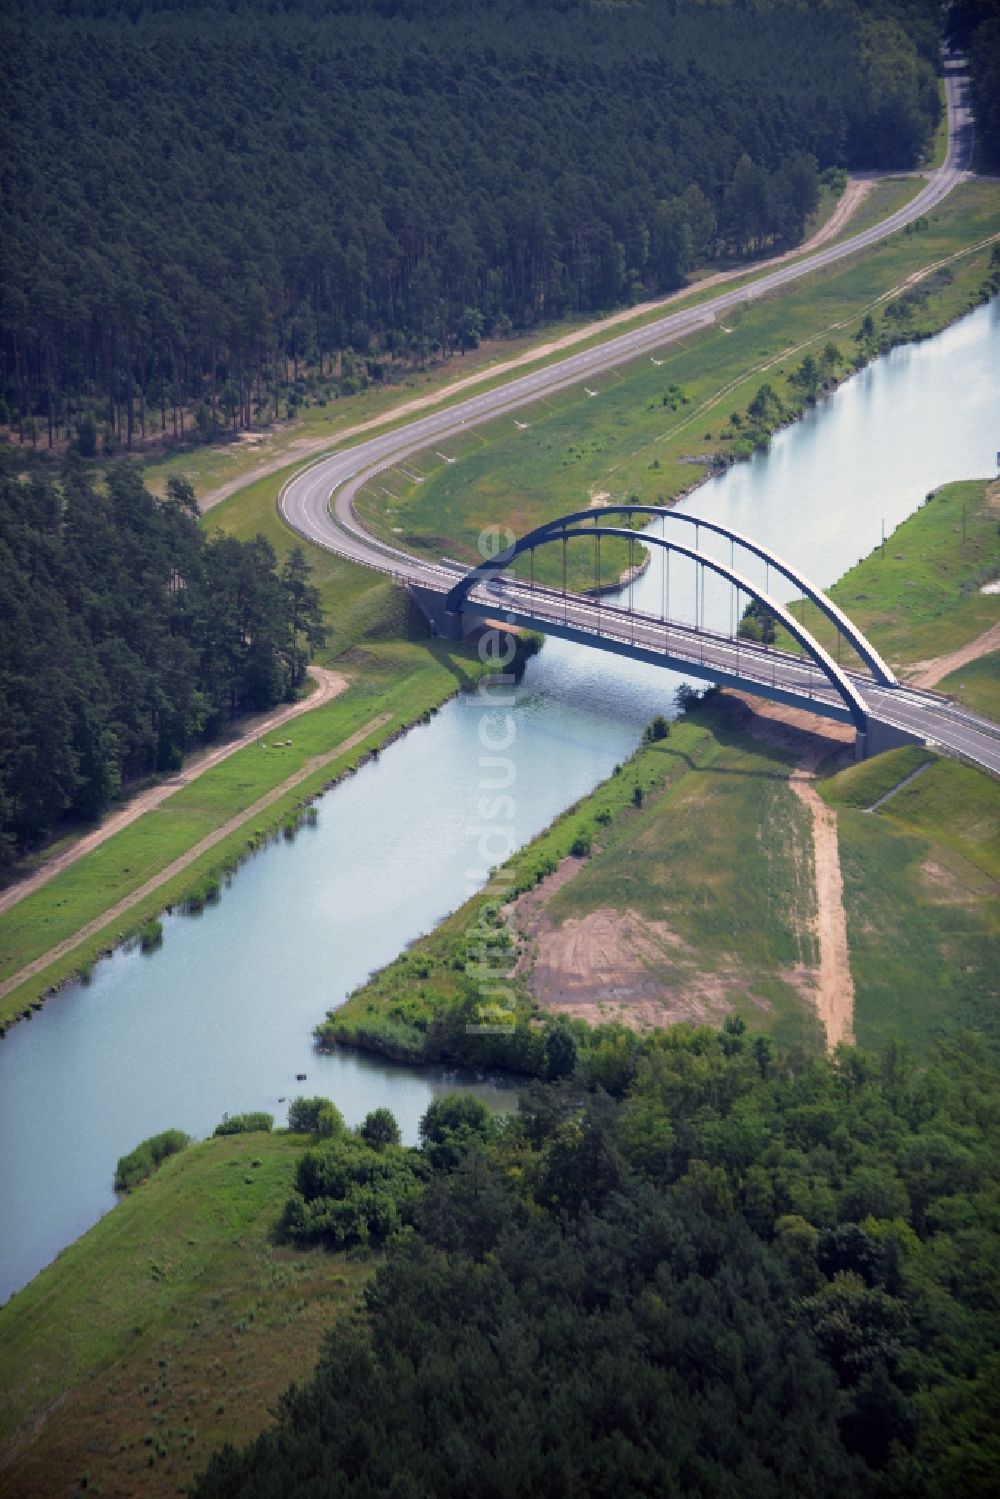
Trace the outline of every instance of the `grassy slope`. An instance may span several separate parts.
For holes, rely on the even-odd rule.
[[[753,1030],[768,1030],[783,1042],[816,1040],[815,1021],[786,973],[800,964],[813,965],[818,958],[811,926],[815,911],[810,823],[806,811],[787,785],[795,758],[740,731],[738,712],[721,707],[714,713],[702,712],[712,726],[713,752],[703,765],[689,767],[668,794],[653,800],[648,809],[615,823],[602,851],[584,865],[578,876],[556,892],[546,908],[557,924],[608,907],[622,913],[633,910],[650,923],[664,923],[682,942],[699,975],[718,974],[727,1000]],[[687,973],[669,946],[664,949],[663,981],[684,984]],[[671,741],[653,750],[664,757],[688,763]]]
[[[1000,652],[994,651],[971,662],[940,680],[935,690],[956,699],[973,711],[1000,723]]]
[[[566,857],[580,833],[593,837],[594,854],[553,898],[549,910],[558,921],[606,906],[635,910],[648,919],[666,922],[693,952],[701,972],[726,972],[734,1006],[754,1029],[770,1029],[786,1039],[815,1040],[815,1021],[780,970],[816,960],[808,927],[812,915],[811,854],[802,809],[788,788],[789,757],[746,736],[731,708],[704,708],[675,724],[668,740],[641,748],[628,764],[512,859],[513,889],[528,889]],[[495,893],[487,888],[364,985],[327,1019],[325,1038],[418,1059],[425,1054],[426,1029],[436,1010],[460,998],[468,932]],[[780,828],[784,837],[765,844],[758,831],[763,821]],[[641,812],[632,804],[636,785],[645,793]],[[610,812],[610,826],[597,818]]]
[[[253,440],[155,451],[144,458],[145,480],[154,493],[164,494],[168,477],[183,474],[202,496],[224,483],[252,473],[261,462],[287,455],[293,468],[296,448],[315,440],[327,440],[334,446],[340,434],[359,424],[377,421],[386,428],[394,423],[394,411],[404,402],[433,395],[442,405],[450,403],[449,389],[455,382],[481,375],[480,391],[497,382],[491,372],[512,359],[523,357],[589,325],[597,331],[573,347],[585,348],[620,331],[618,325],[601,330],[602,315],[572,315],[507,340],[486,340],[476,349],[455,356],[428,369],[413,371],[397,384],[370,386],[364,391],[323,406],[307,405],[295,419],[281,421]],[[894,212],[919,189],[917,178],[893,178],[879,182],[838,240],[863,229]],[[817,232],[836,209],[838,198],[824,187],[816,211],[805,224],[804,241]],[[698,283],[719,268],[711,264],[693,273],[689,292],[676,294],[671,306],[690,306],[708,294]],[[766,272],[751,266],[730,284],[740,284]],[[639,313],[631,327],[661,315],[662,311]],[[541,356],[531,364],[538,368],[560,356]]]
[[[829,800],[841,803],[838,824],[852,969],[856,992],[855,1031],[860,1045],[874,1048],[893,1035],[920,1050],[937,1036],[960,1027],[982,1029],[998,1044],[997,977],[1000,967],[1000,786],[982,772],[942,759],[892,796],[874,816],[850,805],[857,788],[849,786],[845,797],[837,783],[851,776],[850,770],[824,788]]]
[[[224,1441],[244,1442],[259,1431],[288,1382],[311,1372],[332,1312],[351,1307],[371,1262],[274,1246],[268,1237],[290,1187],[302,1137],[255,1135],[208,1140],[167,1161],[158,1173],[66,1251],[0,1311],[0,1495],[62,1496],[83,1487],[106,1496],[175,1496],[203,1468],[211,1450]]]
[[[166,906],[177,903],[208,874],[230,868],[303,801],[361,758],[368,744],[379,743],[466,684],[475,666],[464,654],[436,641],[433,646],[376,645],[354,652],[349,663],[356,675],[348,692],[290,725],[291,747],[263,750],[253,743],[201,777],[0,916],[0,980],[9,977],[81,928],[183,853],[189,847],[288,778],[313,756],[329,752],[378,715],[390,713],[390,721],[362,744],[311,775],[268,809],[262,827],[245,825],[133,908],[124,920],[116,920],[0,1000],[0,1024],[20,1014],[45,991],[76,972],[129,931]]]
[[[855,351],[852,336],[865,312],[884,294],[918,269],[955,253],[995,231],[998,193],[991,183],[966,184],[931,215],[927,231],[897,235],[844,267],[811,277],[784,292],[726,314],[725,322],[682,344],[664,347],[655,366],[648,357],[591,381],[599,396],[591,400],[578,385],[518,413],[528,430],[516,429],[510,416],[441,449],[459,462],[444,465],[433,450],[409,462],[427,481],[410,486],[398,471],[361,497],[358,510],[372,527],[435,554],[446,539],[454,554],[471,560],[480,528],[504,522],[519,532],[569,510],[586,506],[592,494],[632,495],[653,502],[677,496],[702,477],[713,452],[727,450],[723,436],[730,412],[743,410],[764,379],[791,402],[800,399],[785,379],[808,352],[818,353],[831,338],[847,356]],[[980,251],[954,264],[954,281],[931,296],[915,320],[920,327],[939,327],[974,303],[987,268],[988,251]],[[591,580],[591,547],[574,570],[571,550],[571,577],[581,587]],[[539,576],[556,581],[561,559],[538,555]],[[672,410],[661,399],[673,384],[689,398]]]
[[[904,671],[908,665],[956,650],[1000,620],[1000,595],[981,593],[981,585],[1000,575],[1000,483],[971,479],[942,486],[886,540],[885,544],[849,570],[828,592],[891,664]],[[963,669],[937,688],[975,707],[970,691],[986,713],[996,703],[995,662]],[[827,648],[835,648],[835,631],[811,604],[805,612],[805,624]],[[793,609],[800,618],[800,604]]]
[[[909,776],[935,759],[933,752],[920,745],[910,745],[877,756],[843,770],[835,777],[823,783],[819,791],[832,806],[868,810]]]

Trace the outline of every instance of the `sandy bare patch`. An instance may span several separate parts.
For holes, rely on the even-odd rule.
[[[800,758],[814,753],[817,763],[841,747],[846,751],[853,745],[854,731],[852,726],[821,718],[816,715],[743,692],[726,689],[725,697],[743,704],[749,711],[742,726],[759,739]]]
[[[734,968],[711,972],[701,971],[686,944],[664,921],[649,922],[634,912],[601,907],[580,918],[573,917],[556,926],[543,908],[536,917],[530,937],[528,986],[538,1001],[549,1012],[563,1012],[595,1023],[617,1017],[638,1028],[669,1025],[681,1021],[716,1023],[733,1009],[735,1000],[751,997],[745,975]]]
[[[601,907],[581,917],[571,917],[557,925],[547,909],[552,896],[575,877],[586,861],[567,856],[554,873],[507,908],[507,918],[517,937],[519,950],[515,969],[543,1009],[555,1013],[567,1013],[596,1025],[615,1018],[639,1030],[685,1022],[716,1024],[740,1002],[750,1001],[765,1011],[771,1006],[753,993],[751,981],[735,961],[709,972],[701,968],[698,954],[664,921],[649,921],[634,911]],[[788,980],[800,987],[797,975]]]
[[[967,880],[961,879],[952,869],[932,858],[928,858],[920,865],[920,875],[926,896],[935,903],[967,907],[974,907],[977,903],[976,895],[971,891]]]

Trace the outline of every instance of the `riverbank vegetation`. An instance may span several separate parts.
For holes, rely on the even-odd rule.
[[[827,591],[888,662],[905,676],[919,674],[919,667],[971,644],[999,621],[998,595],[982,591],[1000,578],[1000,482],[985,480],[963,480],[940,486],[868,556],[862,559]],[[972,693],[990,693],[996,670],[995,651],[979,663],[971,662],[937,687],[973,707]],[[797,600],[789,607],[828,650],[837,651],[836,632],[814,604]],[[799,648],[779,626],[775,639],[782,650]],[[846,642],[842,654],[844,664],[864,669]]]
[[[356,1292],[371,1272],[371,1262],[274,1243],[274,1227],[291,1192],[307,1136],[279,1133],[209,1139],[163,1161],[159,1169],[0,1310],[0,1495],[58,1496],[82,1491],[165,1499],[193,1480],[219,1441],[246,1442],[263,1427],[287,1383],[308,1377],[334,1318],[353,1309]]]
[[[358,1495],[390,1490],[401,1471],[415,1496],[561,1492],[789,1494],[989,1494],[1000,1462],[991,1412],[997,1318],[993,1282],[998,1069],[995,1058],[973,1037],[937,1046],[922,1065],[898,1045],[876,1054],[846,1049],[830,1061],[752,1041],[735,1025],[720,1031],[681,1027],[642,1042],[631,1074],[612,1092],[587,1084],[581,1070],[525,1094],[520,1113],[503,1124],[454,1106],[423,1138],[429,1177],[411,1229],[393,1241],[366,1291],[364,1326],[336,1325],[311,1383],[286,1395],[277,1422],[244,1453],[221,1452],[195,1490],[200,1499],[226,1499],[274,1491],[295,1499],[323,1488]]]
[[[692,707],[663,740],[650,736],[626,766],[515,856],[492,884],[362,987],[318,1029],[322,1044],[348,1044],[406,1059],[455,1059],[543,1074],[547,1065],[541,1019],[563,1011],[596,1024],[619,1018],[640,1026],[735,1013],[753,1030],[818,1042],[810,989],[815,980],[811,848],[787,780],[794,765],[810,752],[809,735],[756,723],[725,693]],[[914,747],[839,772],[824,783],[824,795],[836,807],[854,998],[854,1034],[872,1047],[904,1034],[916,1047],[964,1026],[982,1031],[999,1045],[992,985],[1000,942],[996,841],[1000,820],[1000,791],[992,777]],[[909,662],[966,645],[996,622],[996,596],[981,592],[981,584],[1000,575],[996,483],[964,481],[944,486],[894,533],[885,548],[856,566],[829,592],[891,660]],[[510,984],[517,997],[515,1032],[486,1037],[466,1028],[481,1018],[485,975]],[[870,817],[867,810],[921,766],[932,766]],[[816,741],[827,776],[839,769],[838,743]],[[811,607],[805,622],[825,638]],[[509,904],[539,886],[539,899]],[[988,681],[996,652],[983,663]]]
[[[911,233],[902,232],[840,267],[833,267],[753,304],[730,309],[711,327],[590,381],[555,393],[509,416],[406,460],[406,466],[384,473],[357,497],[356,508],[367,528],[392,542],[437,558],[444,546],[451,556],[473,562],[479,533],[500,518],[518,534],[592,502],[635,497],[643,503],[670,503],[713,472],[747,456],[864,363],[900,342],[925,338],[995,293],[998,269],[994,256],[997,192],[995,184],[974,182],[962,185]],[[570,541],[567,561],[570,587],[588,588],[594,584],[593,546]],[[534,567],[539,580],[558,587],[562,580],[561,548],[540,549]],[[628,563],[627,547],[602,547],[602,577],[612,578]]]
[[[323,1139],[279,1133],[208,1140],[173,1159],[0,1311],[0,1491],[58,1495],[75,1485],[109,1494],[175,1494],[224,1442],[193,1491],[205,1499],[264,1493],[385,1492],[403,1471],[415,1495],[596,1491],[608,1471],[617,1492],[792,1492],[984,1496],[992,1492],[1000,1458],[991,1412],[997,1330],[993,1282],[998,1062],[981,1040],[965,1034],[933,1045],[921,1060],[899,1043],[826,1057],[750,1035],[735,1017],[720,1030],[689,1024],[637,1039],[616,1068],[599,1064],[599,1036],[552,1046],[553,1076],[522,1093],[519,1114],[500,1119],[461,1094],[435,1100],[422,1121],[417,1149],[336,1128]],[[320,1241],[349,1238],[379,1203],[379,1251],[296,1248],[310,1206]],[[272,1413],[276,1389],[293,1376],[274,1423],[241,1452]]]
[[[186,1148],[190,1142],[189,1137],[182,1131],[171,1129],[146,1139],[118,1161],[115,1173],[115,1189],[119,1192],[131,1191],[150,1178],[164,1160]]]
[[[831,167],[916,167],[938,124],[939,17],[933,0],[885,0],[877,17],[853,0],[808,7],[783,3],[602,6],[508,0],[503,7],[438,0],[419,11],[358,0],[329,9],[307,0],[286,4],[82,4],[51,0],[3,20],[8,176],[4,230],[8,295],[1,323],[4,415],[21,442],[53,444],[69,436],[86,453],[194,430],[204,439],[264,422],[274,413],[333,399],[446,349],[474,346],[479,337],[579,310],[608,308],[681,283],[696,258],[794,243],[816,198],[818,172]]]

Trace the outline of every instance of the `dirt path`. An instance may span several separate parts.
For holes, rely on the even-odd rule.
[[[1000,649],[1000,620],[964,646],[946,655],[921,663],[921,668],[910,680],[914,686],[928,689],[933,687],[944,677],[986,654]]]
[[[816,911],[813,926],[819,949],[819,970],[809,970],[808,989],[826,1031],[828,1048],[853,1040],[854,987],[851,972],[835,812],[819,797],[814,784],[814,771],[819,762],[842,745],[846,752],[854,737],[850,726],[824,722],[820,729],[815,716],[744,693],[727,694],[742,700],[753,712],[746,725],[750,733],[794,753],[800,761],[790,777],[789,786],[808,812],[812,823]]]
[[[270,733],[304,712],[323,705],[341,693],[349,683],[343,674],[311,665],[308,673],[318,684],[317,690],[308,697],[264,717],[256,716],[237,736],[221,745],[192,756],[179,772],[131,798],[126,806],[103,821],[99,827],[41,865],[34,873],[0,893],[0,914],[9,909],[143,815],[161,804],[177,791],[229,757],[253,740]]]
[[[535,347],[514,358],[493,364],[427,395],[415,398],[382,414],[346,428],[332,436],[295,439],[281,452],[245,473],[224,482],[198,500],[203,513],[255,481],[284,468],[298,456],[307,456],[335,448],[340,442],[377,430],[387,424],[418,414],[480,384],[565,351],[607,329],[613,328],[661,310],[666,311],[682,297],[758,272],[769,270],[816,250],[840,233],[874,186],[877,178],[851,178],[829,219],[807,241],[777,256],[733,269],[714,273],[667,296],[635,305]]]
[[[812,817],[816,897],[816,931],[819,947],[819,971],[815,1005],[826,1032],[828,1048],[832,1050],[840,1042],[850,1043],[853,1039],[854,987],[851,972],[835,811],[822,801],[815,788],[813,779],[818,757],[812,749],[790,777],[790,786]]]
[[[139,903],[192,865],[195,861],[245,824],[251,821],[316,772],[354,748],[370,735],[387,724],[393,715],[385,712],[372,719],[354,734],[331,750],[312,758],[295,773],[203,839],[113,906],[75,932],[73,936],[56,945],[0,985],[0,999],[98,933],[132,909]]]

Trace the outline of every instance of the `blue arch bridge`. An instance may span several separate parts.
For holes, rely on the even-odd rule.
[[[457,640],[488,621],[518,625],[751,693],[854,726],[858,758],[896,745],[928,739],[928,709],[934,722],[983,724],[938,696],[902,686],[864,634],[824,593],[774,552],[726,526],[662,507],[623,502],[571,513],[533,529],[469,572],[450,562],[432,570],[438,576],[403,577],[436,632]],[[601,578],[601,541],[626,544],[634,577],[637,548],[663,552],[660,610],[655,613],[632,607],[629,588],[622,589],[617,575],[608,585]],[[771,573],[784,579],[836,629],[834,656],[769,590]],[[800,648],[782,649],[740,636],[738,626],[745,602],[760,605]],[[684,559],[694,584],[694,622],[670,618],[670,559]],[[704,624],[706,578],[712,574],[730,586],[734,604],[728,633]],[[583,593],[567,588],[569,545],[590,545],[595,583]],[[562,586],[536,582],[534,558],[541,548],[556,549],[555,575],[561,548]],[[705,534],[729,544],[730,562],[700,549]],[[737,554],[757,559],[753,570],[765,572],[764,588],[737,567]],[[843,645],[849,649],[851,668],[839,664]],[[629,523],[644,522],[641,532]]]

